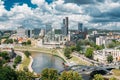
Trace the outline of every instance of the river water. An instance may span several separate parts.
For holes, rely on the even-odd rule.
[[[59,71],[63,70],[64,68],[63,64],[62,63],[64,62],[61,58],[50,54],[40,53],[38,54],[34,57],[33,56],[33,60],[34,60],[32,65],[33,71],[37,73],[41,73],[43,69],[48,68],[53,68],[58,70]]]

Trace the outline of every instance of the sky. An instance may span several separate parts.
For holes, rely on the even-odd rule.
[[[22,26],[23,26],[26,28],[36,28],[45,27],[46,24],[50,24],[55,28],[59,28],[62,26],[62,22],[63,18],[68,17],[69,17],[69,28],[74,29],[76,29],[79,22],[82,23],[83,23],[84,27],[90,28],[107,29],[113,29],[120,30],[120,0],[0,0],[0,29],[17,29],[17,27]]]

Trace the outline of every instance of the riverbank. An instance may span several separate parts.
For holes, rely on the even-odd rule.
[[[29,55],[30,61],[30,62],[28,66],[29,71],[32,72],[33,72],[32,66],[33,60],[34,59],[30,56]]]
[[[16,69],[18,70],[22,70],[26,67],[28,67],[28,66],[31,62],[31,61],[30,57],[26,57],[23,52],[17,51],[15,51],[18,56],[19,54],[22,58],[22,60],[20,64],[19,63]]]
[[[59,56],[54,54],[48,53],[35,52],[35,51],[30,52],[31,54],[31,55],[28,59],[24,54],[22,50],[22,52],[18,51],[16,51],[18,55],[19,54],[22,58],[22,60],[21,65],[20,63],[17,67],[17,70],[23,70],[25,68],[23,67],[28,67],[28,69],[29,71],[34,73],[35,74],[36,74],[33,70],[32,66],[33,64],[34,59],[32,59],[36,57],[40,54],[46,54],[55,56],[61,58],[65,63],[65,60]]]

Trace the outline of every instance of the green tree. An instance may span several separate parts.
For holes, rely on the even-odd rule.
[[[26,46],[28,44],[26,42],[22,42],[22,45]]]
[[[21,62],[22,61],[22,57],[21,56],[17,56],[14,61],[15,64],[17,64]]]
[[[87,57],[91,59],[93,58],[93,48],[87,48],[85,55]]]
[[[117,80],[117,79],[113,77],[108,80]]]
[[[62,73],[59,78],[59,80],[82,80],[82,79],[78,72],[68,71],[69,72],[65,71],[63,72]]]
[[[25,43],[28,45],[31,45],[31,40],[29,40]]]
[[[17,80],[17,75],[15,71],[9,67],[4,66],[6,67],[1,67],[0,70],[0,80]]]
[[[93,80],[104,80],[103,76],[99,74],[97,74],[95,75]]]
[[[13,39],[7,39],[3,42],[7,44],[12,44],[13,43]]]
[[[19,71],[15,72],[17,73],[17,80],[34,80],[35,79],[34,74],[30,72]]]
[[[98,46],[97,44],[94,48],[97,50],[101,50],[104,49],[104,45]]]
[[[112,42],[108,44],[107,47],[108,48],[113,48],[117,45],[113,42]]]
[[[28,51],[25,51],[24,53],[26,57],[28,57],[32,54]]]
[[[76,50],[76,46],[71,46],[70,48],[72,52]]]
[[[2,67],[5,62],[4,60],[0,59],[0,67]]]
[[[76,51],[80,52],[78,51],[82,50],[81,45],[81,43],[79,42],[77,42],[76,47]]]
[[[48,69],[44,69],[41,74],[41,80],[58,80],[58,74],[57,70],[53,69],[50,69],[46,68]]]
[[[108,55],[107,58],[107,62],[109,63],[113,62],[113,56],[112,55]]]
[[[71,50],[70,48],[66,47],[64,50],[64,55],[69,59],[70,58]]]
[[[16,39],[13,40],[15,41],[13,42],[18,43],[18,40]]]
[[[0,55],[7,63],[10,59],[8,52],[4,51],[0,53]]]

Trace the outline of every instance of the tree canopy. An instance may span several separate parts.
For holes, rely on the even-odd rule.
[[[66,71],[62,72],[62,73],[59,78],[59,80],[82,80],[82,78],[79,74],[78,72],[70,71]]]
[[[87,48],[85,55],[87,57],[92,59],[93,57],[93,48]]]
[[[32,54],[28,51],[25,51],[24,53],[26,57],[28,57]]]
[[[104,80],[103,76],[99,74],[97,74],[95,75],[93,80]]]
[[[0,70],[0,80],[17,80],[17,75],[15,71],[9,67],[1,67]]]
[[[43,70],[41,74],[41,80],[58,80],[58,74],[57,70],[53,69],[49,69],[47,68]]]
[[[113,62],[113,56],[112,55],[108,55],[107,58],[108,63],[109,63]]]
[[[17,64],[21,62],[22,61],[22,57],[21,56],[17,56],[14,61],[15,64]]]
[[[71,50],[70,48],[66,47],[64,50],[64,55],[68,58],[70,58]]]

